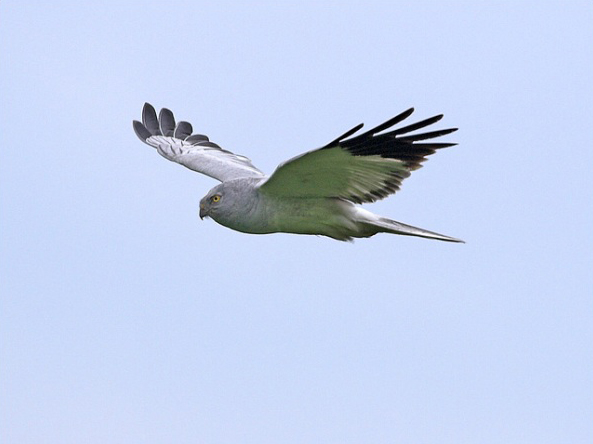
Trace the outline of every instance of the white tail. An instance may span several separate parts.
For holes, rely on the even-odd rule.
[[[356,207],[357,219],[369,228],[373,228],[377,233],[382,232],[404,235],[414,236],[450,242],[465,243],[463,240],[426,230],[399,222],[383,217],[377,215],[359,207]]]

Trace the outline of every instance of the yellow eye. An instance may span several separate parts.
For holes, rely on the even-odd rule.
[[[221,200],[221,196],[219,195],[215,195],[211,197],[211,202],[219,202]]]

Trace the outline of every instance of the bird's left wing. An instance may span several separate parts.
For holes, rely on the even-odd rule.
[[[339,197],[356,203],[371,202],[381,199],[399,190],[402,181],[409,176],[411,172],[421,167],[421,163],[438,149],[456,145],[455,143],[416,142],[438,137],[454,132],[456,128],[439,130],[417,134],[407,134],[426,127],[440,120],[444,116],[438,115],[404,127],[381,133],[412,115],[413,107],[380,125],[359,135],[349,138],[361,128],[362,124],[358,125],[320,149],[308,152],[282,163],[268,179],[259,186],[262,192],[280,196],[303,197]]]
[[[215,143],[211,142],[207,136],[199,134],[192,135],[193,128],[189,122],[180,121],[176,125],[173,113],[165,108],[161,109],[158,119],[153,105],[145,103],[142,113],[142,122],[133,121],[133,127],[136,134],[142,141],[157,149],[158,153],[167,159],[178,163],[188,168],[222,181],[246,177],[263,177],[264,175],[260,170],[253,166],[248,158],[223,149]]]

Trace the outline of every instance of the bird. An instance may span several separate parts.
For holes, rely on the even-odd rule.
[[[193,126],[184,120],[176,123],[174,115],[168,108],[162,108],[158,116],[152,104],[145,103],[142,112],[142,121],[133,120],[133,128],[139,139],[155,149],[162,157],[222,182],[207,193],[199,202],[199,218],[204,219],[209,217],[221,225],[237,231],[251,234],[288,233],[325,236],[340,241],[351,241],[356,238],[367,238],[379,233],[406,235],[451,242],[464,242],[459,239],[402,223],[373,213],[363,208],[359,204],[375,202],[397,192],[403,180],[420,167],[427,157],[440,149],[456,145],[456,143],[433,142],[429,140],[455,132],[457,127],[412,134],[441,120],[442,114],[393,129],[415,111],[413,107],[363,133],[357,134],[364,124],[359,124],[320,148],[306,152],[281,163],[271,175],[267,175],[253,165],[250,159],[224,149],[202,134],[193,134]]]

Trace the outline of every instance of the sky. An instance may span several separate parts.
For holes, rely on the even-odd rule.
[[[466,443],[590,443],[593,439],[593,87],[593,5],[586,1],[249,2],[105,2],[0,1],[0,440],[4,443]],[[146,101],[169,109],[224,148],[250,157],[255,165],[269,173],[283,160],[323,145],[360,122],[378,124],[414,105],[416,120],[444,113],[440,126],[460,128],[446,139],[460,144],[437,153],[404,183],[400,193],[364,208],[405,223],[464,239],[466,245],[384,234],[346,244],[322,237],[283,234],[247,235],[198,218],[198,201],[218,182],[167,161],[137,139],[131,127]]]

